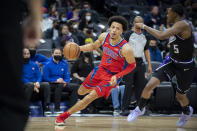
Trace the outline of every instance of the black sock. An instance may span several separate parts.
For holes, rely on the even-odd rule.
[[[184,114],[189,115],[190,113],[189,105],[182,107],[182,110]]]
[[[142,111],[144,107],[148,104],[149,99],[140,98],[138,105],[141,111]]]

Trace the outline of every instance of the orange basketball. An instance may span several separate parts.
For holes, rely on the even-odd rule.
[[[80,53],[80,49],[78,45],[78,44],[71,42],[68,43],[64,46],[63,53],[66,58],[70,60],[75,60],[79,57]]]

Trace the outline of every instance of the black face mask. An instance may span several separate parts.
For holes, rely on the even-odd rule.
[[[29,63],[29,59],[31,58],[23,58],[23,62],[24,64],[28,64]]]
[[[150,49],[155,50],[158,48],[155,46],[150,46],[149,45]]]
[[[30,57],[33,58],[35,57],[36,51],[37,50],[29,50],[30,52]]]
[[[62,56],[58,55],[54,55],[54,59],[57,61],[61,61],[62,60]]]

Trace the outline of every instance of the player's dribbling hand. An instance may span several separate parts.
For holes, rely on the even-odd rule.
[[[115,75],[113,77],[112,75],[110,82],[110,86],[115,86],[117,83],[117,79]]]

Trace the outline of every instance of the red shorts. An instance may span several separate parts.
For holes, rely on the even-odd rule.
[[[117,84],[114,86],[110,86],[110,81],[112,76],[116,74],[114,73],[113,73],[109,71],[108,71],[102,67],[98,67],[100,66],[96,67],[95,67],[88,76],[82,84],[86,89],[94,89],[97,93],[99,97],[105,96],[104,97],[107,99],[111,92],[112,88],[115,88],[119,83],[121,79],[119,79],[117,80]]]

